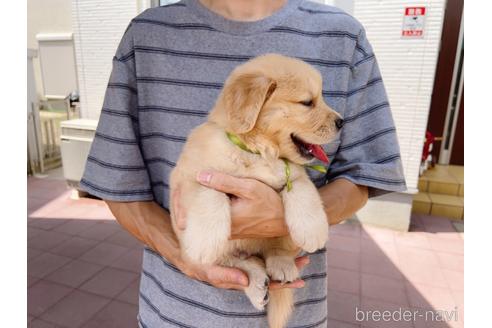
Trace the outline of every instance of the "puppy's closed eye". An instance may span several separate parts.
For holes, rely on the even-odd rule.
[[[313,107],[314,103],[312,99],[308,99],[310,100],[301,101],[300,103],[303,105],[307,107]]]

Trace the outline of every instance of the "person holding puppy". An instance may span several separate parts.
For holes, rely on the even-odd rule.
[[[183,259],[172,228],[168,210],[170,197],[169,177],[189,133],[195,127],[204,122],[215,101],[228,74],[238,65],[261,54],[276,53],[301,59],[314,66],[323,76],[323,96],[326,103],[343,117],[344,123],[338,138],[325,147],[331,162],[328,173],[310,172],[311,178],[318,188],[330,224],[336,224],[351,216],[366,203],[368,198],[389,192],[406,190],[394,124],[374,52],[360,23],[339,9],[304,0],[236,0],[183,0],[175,4],[149,9],[132,20],[123,37],[113,60],[113,68],[96,134],[81,184],[86,191],[105,200],[118,221],[124,228],[145,244],[140,290],[138,319],[140,327],[267,327],[265,312],[256,310],[241,291],[248,285],[248,278],[241,270],[211,265],[199,266],[188,263]],[[232,226],[230,239],[281,237],[289,234],[284,220],[282,200],[275,189],[253,179],[242,179],[219,172],[198,173],[197,181],[205,186],[231,195]],[[298,268],[303,268],[301,279],[285,285],[272,282],[269,288],[296,288],[296,301],[289,327],[327,327],[326,251],[322,250],[297,259]],[[172,206],[177,209],[180,229],[186,229],[186,213],[179,213],[179,201]],[[179,199],[179,190],[173,199]]]

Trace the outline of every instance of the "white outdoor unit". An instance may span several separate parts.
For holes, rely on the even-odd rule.
[[[86,162],[95,133],[97,125],[97,120],[83,119],[75,119],[61,122],[61,153],[64,176],[68,184],[73,187],[78,189],[80,181],[82,177]]]

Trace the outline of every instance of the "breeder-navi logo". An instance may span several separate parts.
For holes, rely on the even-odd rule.
[[[456,306],[453,311],[439,310],[409,310],[400,308],[396,310],[360,310],[357,306],[355,309],[355,317],[357,322],[369,321],[378,322],[382,321],[386,322],[411,321],[415,321],[419,320],[441,322],[458,321],[458,312]]]

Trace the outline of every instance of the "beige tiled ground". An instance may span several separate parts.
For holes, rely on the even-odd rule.
[[[70,192],[60,180],[28,178],[28,314],[29,327],[97,327],[112,328],[137,327],[136,321],[139,277],[142,251],[141,245],[121,228],[101,201],[90,199],[70,200]],[[350,223],[332,227],[330,240],[327,246],[328,266],[328,328],[361,327],[391,328],[406,327],[463,327],[463,233],[458,233],[448,219],[415,214],[412,218],[411,232],[403,233]],[[357,321],[355,310],[398,311],[408,309],[422,315],[431,310],[442,310],[453,311],[457,307],[458,319],[447,323],[426,321],[419,317],[410,322]]]

